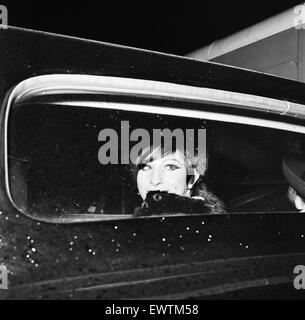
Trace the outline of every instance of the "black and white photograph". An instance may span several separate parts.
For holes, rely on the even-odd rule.
[[[212,1],[188,2],[108,2],[36,1],[0,1],[0,300],[103,300],[100,312],[108,319],[168,316],[172,319],[204,316],[201,300],[305,300],[305,3],[301,1],[255,2]]]

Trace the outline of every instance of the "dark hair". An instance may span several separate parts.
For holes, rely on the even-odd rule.
[[[195,183],[190,191],[191,191],[191,197],[200,197],[202,198],[207,202],[205,203],[211,207],[211,213],[222,213],[226,212],[226,206],[223,201],[218,198],[207,186],[207,185],[204,180],[204,177],[200,176],[196,183]]]

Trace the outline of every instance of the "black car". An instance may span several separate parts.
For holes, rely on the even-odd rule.
[[[8,270],[8,290],[0,290],[0,298],[5,299],[232,299],[305,298],[295,267],[305,265],[305,216],[288,199],[287,192],[291,183],[285,173],[285,159],[305,159],[305,84],[260,73],[187,58],[82,39],[9,27],[0,31],[0,78],[1,120],[0,171],[1,176],[0,247],[0,264]],[[118,138],[123,139],[135,129],[171,128],[202,129],[205,134],[207,167],[205,182],[225,204],[226,210],[212,214],[208,212],[193,213],[181,208],[170,212],[152,212],[148,215],[134,215],[134,209],[138,203],[137,189],[128,163],[101,164],[98,154],[101,147],[100,132],[105,129],[120,131],[124,121],[127,131]]]

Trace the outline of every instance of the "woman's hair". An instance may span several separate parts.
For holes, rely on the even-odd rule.
[[[195,171],[201,176],[204,175],[207,168],[207,161],[205,155],[199,154],[197,150],[192,153],[188,151],[181,150],[175,146],[161,145],[156,146],[152,145],[146,147],[136,160],[135,164],[133,164],[132,168],[134,175],[135,181],[137,176],[138,172],[142,167],[143,165],[155,160],[165,157],[165,156],[179,152],[183,155],[187,171],[187,177],[188,183],[194,177]]]
[[[208,189],[206,184],[204,180],[204,176],[206,172],[207,168],[207,158],[206,154],[200,154],[197,150],[192,154],[186,151],[182,151],[178,148],[170,146],[163,145],[155,146],[151,145],[151,146],[146,147],[136,160],[135,164],[132,165],[132,169],[134,180],[136,181],[139,170],[143,167],[143,165],[155,160],[165,157],[165,156],[179,152],[184,156],[185,163],[187,171],[187,183],[193,182],[195,171],[199,174],[199,179],[195,183],[190,191],[191,198],[195,196],[204,198],[207,204],[211,206],[211,213],[220,213],[225,211],[225,205],[213,192]]]

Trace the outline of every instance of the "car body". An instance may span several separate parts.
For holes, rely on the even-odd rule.
[[[1,158],[0,163],[1,184],[0,241],[0,261],[9,271],[9,290],[0,290],[0,296],[4,299],[159,299],[261,298],[304,298],[304,291],[294,289],[294,266],[305,264],[305,216],[290,206],[286,194],[288,184],[281,175],[281,157],[286,147],[295,141],[302,144],[305,131],[305,89],[304,84],[255,72],[187,58],[41,32],[9,27],[0,31]],[[234,157],[243,147],[250,154],[241,154],[240,161],[246,168],[253,158],[247,142],[260,132],[266,142],[270,136],[269,144],[258,153],[258,171],[254,170],[249,182],[237,185],[238,193],[230,185],[223,188],[228,170],[222,157],[210,166],[212,178],[217,177],[215,186],[226,200],[230,199],[232,208],[242,208],[228,214],[210,215],[193,215],[183,214],[137,218],[122,212],[111,216],[80,215],[54,216],[48,213],[48,208],[41,209],[41,216],[24,209],[14,201],[12,189],[17,188],[9,175],[14,176],[8,158],[12,148],[9,141],[12,134],[6,125],[10,118],[9,109],[35,99],[51,98],[57,95],[65,105],[72,95],[79,101],[88,101],[88,82],[98,91],[103,89],[104,99],[113,106],[128,104],[126,112],[133,111],[136,119],[141,111],[141,121],[148,123],[155,110],[168,116],[181,112],[180,117],[196,118],[201,111],[211,122],[208,126],[213,133],[211,143],[225,159]],[[33,124],[36,133],[44,129],[39,125],[42,115],[35,109],[28,109],[27,120],[19,119],[20,123]],[[279,154],[271,161],[271,157],[268,146],[278,146]],[[270,175],[264,166],[271,162],[279,166]],[[246,132],[235,128],[238,122],[246,128]],[[97,104],[101,93],[95,93],[94,100]],[[24,142],[26,137],[16,135]],[[84,90],[79,93],[72,90]]]

